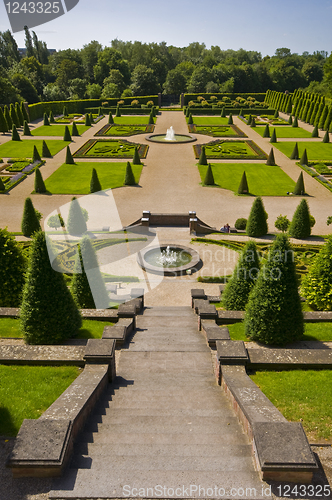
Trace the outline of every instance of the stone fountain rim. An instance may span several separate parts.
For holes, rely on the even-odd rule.
[[[139,266],[146,271],[155,274],[161,274],[167,276],[172,276],[186,274],[186,271],[195,267],[200,263],[200,257],[197,251],[191,248],[181,245],[168,243],[155,246],[150,246],[143,249],[137,254],[137,259]],[[169,247],[173,250],[181,250],[186,252],[190,254],[192,258],[190,262],[182,266],[174,267],[171,268],[154,266],[145,261],[145,255],[149,252],[157,249],[162,250],[167,248]]]
[[[183,133],[184,134],[179,134],[175,133],[175,137],[176,136],[188,137],[188,140],[180,141],[175,141],[177,140],[171,141],[163,141],[165,142],[153,140],[155,139],[152,138],[159,137],[164,137],[167,135],[165,134],[149,134],[151,135],[145,137],[146,140],[154,143],[161,144],[185,144],[191,142],[197,141],[197,137],[191,134],[187,134]]]

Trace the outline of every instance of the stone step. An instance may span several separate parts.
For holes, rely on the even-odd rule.
[[[166,390],[170,385],[174,385],[180,388],[187,388],[189,391],[195,389],[208,389],[216,386],[215,380],[213,380],[211,375],[204,377],[197,373],[190,375],[182,374],[181,378],[175,374],[170,376],[167,374],[163,373],[146,376],[142,373],[135,376],[135,380],[129,376],[123,382],[125,386],[133,386],[138,389],[153,390]]]
[[[156,306],[152,307],[146,307],[143,313],[143,317],[159,316],[160,317],[165,316],[170,317],[168,316],[186,317],[184,316],[191,317],[195,317],[195,315],[192,308],[188,306],[183,306],[177,307],[175,306],[171,307]]]
[[[198,321],[197,316],[187,317],[177,317],[157,316],[153,316],[147,317],[143,316],[137,316],[136,321],[136,325],[138,329],[156,328],[175,329],[187,328],[192,329],[198,333]]]
[[[201,418],[211,417],[216,418],[230,418],[235,415],[230,409],[210,407],[208,404],[197,409],[193,408],[184,408],[164,405],[159,407],[141,403],[139,401],[135,406],[124,402],[121,406],[105,408],[98,413],[96,413],[92,416],[100,418],[100,422],[106,421],[105,418],[111,415],[118,416],[124,415],[129,416],[132,418],[149,416],[154,417],[166,416],[170,417],[173,416],[187,418],[193,416]]]
[[[74,500],[91,499],[131,498],[135,497],[156,498],[219,498],[238,500],[242,499],[259,500],[268,500],[272,498],[268,485],[260,480],[258,473],[252,470],[236,470],[235,472],[202,470],[191,471],[173,470],[167,471],[163,469],[142,472],[135,469],[119,472],[110,468],[108,463],[104,463],[99,470],[84,470],[71,469],[65,477],[54,480],[53,489],[49,494],[49,499],[70,499]]]
[[[168,343],[166,342],[159,341],[150,337],[145,340],[141,339],[135,342],[135,337],[130,344],[130,352],[144,352],[148,351],[157,352],[208,352],[209,350],[208,346],[204,343],[192,342],[193,343],[184,342],[180,342],[176,339],[170,339]]]

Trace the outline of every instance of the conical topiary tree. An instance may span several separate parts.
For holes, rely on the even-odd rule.
[[[229,116],[228,121],[228,125],[232,125],[233,124],[233,120],[232,113],[230,113]]]
[[[320,136],[319,135],[318,126],[316,125],[313,130],[311,136],[312,137],[316,138]]]
[[[23,235],[27,237],[31,237],[34,233],[41,230],[41,227],[35,210],[32,202],[31,198],[27,197],[25,201],[22,220],[21,224],[21,228]]]
[[[9,128],[6,120],[1,107],[0,105],[0,133],[1,131],[4,135],[7,131],[8,133]]]
[[[237,265],[233,273],[231,278],[228,282],[222,296],[222,305],[227,310],[236,310],[243,311],[248,301],[250,291],[251,291],[258,277],[260,267],[259,256],[257,251],[255,241],[249,241],[244,248],[241,254]]]
[[[49,114],[49,122],[51,123],[55,123],[55,120],[52,109]]]
[[[324,143],[328,143],[330,142],[329,135],[329,131],[327,130],[324,135],[322,142]]]
[[[260,237],[266,235],[268,231],[267,219],[266,214],[263,203],[261,197],[257,197],[254,201],[249,216],[247,223],[246,230],[247,234],[251,237]]]
[[[10,116],[13,124],[15,124],[18,129],[20,127],[20,123],[18,118],[16,112],[14,105],[15,104],[10,104]]]
[[[278,234],[270,250],[268,258],[260,273],[256,283],[251,292],[247,303],[244,323],[246,336],[252,340],[271,345],[282,345],[302,339],[304,331],[303,317],[296,275],[296,269],[292,250],[286,234]]]
[[[294,238],[299,239],[304,239],[309,237],[311,233],[310,216],[309,208],[306,200],[302,199],[295,212],[289,228],[289,235]]]
[[[227,114],[226,116],[226,108],[225,104],[222,108],[221,115],[222,118],[226,118]]]
[[[49,248],[51,254],[51,242],[47,240],[45,234],[40,231],[36,235],[32,243],[30,251],[30,257],[26,280],[23,291],[23,298],[20,313],[21,327],[25,340],[29,344],[57,344],[66,339],[75,337],[82,324],[82,318],[64,279],[64,275],[54,270],[50,261]]]
[[[102,116],[103,114],[102,109],[100,106],[98,109],[98,116]]]
[[[294,124],[293,123],[292,115],[289,116],[288,124],[290,125]]]
[[[247,125],[250,126],[251,124],[252,119],[252,115],[250,114],[249,114],[247,122]]]
[[[1,285],[0,290],[0,307],[11,307],[16,308],[20,307],[26,266],[26,260],[22,251],[22,247],[17,243],[14,236],[9,233],[7,229],[0,229],[0,260],[1,264],[0,269],[0,281]]]
[[[134,152],[132,163],[134,165],[140,165],[141,163],[140,157],[139,155],[138,148],[136,145]]]
[[[27,110],[23,101],[21,103],[21,109],[22,115],[24,120],[22,121],[27,120],[25,121],[29,122],[29,116]]]
[[[270,143],[275,143],[277,142],[276,129],[274,128],[272,132],[271,138],[270,139]]]
[[[150,113],[149,118],[148,124],[152,124],[153,126],[154,122],[154,118],[152,113]]]
[[[73,122],[72,127],[71,135],[74,136],[78,136],[81,134],[79,134],[77,126],[75,122]]]
[[[278,109],[276,109],[273,117],[276,118],[280,117],[279,116],[279,114]]]
[[[45,140],[43,140],[42,145],[42,157],[49,158],[53,157],[52,156],[47,144]]]
[[[190,112],[188,119],[188,124],[193,124],[193,120],[192,115]]]
[[[74,273],[71,284],[71,291],[77,306],[83,309],[108,308],[110,302],[103,278],[100,271],[96,255],[90,240],[88,237],[84,237],[80,242],[75,262]]]
[[[75,164],[73,157],[70,150],[69,146],[67,146],[66,151],[66,155],[65,164]]]
[[[16,128],[16,126],[13,122],[12,131],[12,136],[11,140],[14,141],[19,141],[21,140]]]
[[[292,127],[296,128],[297,126],[298,128],[298,120],[297,116],[295,116],[293,122]]]
[[[46,112],[44,114],[43,121],[43,125],[45,126],[49,126],[50,124],[48,116]]]
[[[266,124],[263,135],[263,138],[270,138],[270,133],[269,126],[270,125]]]
[[[111,112],[109,112],[109,116],[108,121],[109,124],[114,124],[114,120]]]
[[[94,168],[93,167],[92,172],[90,184],[90,193],[93,193],[101,191],[102,189],[97,173],[96,169]]]
[[[304,150],[299,163],[301,164],[299,165],[308,165],[308,160],[307,151],[305,148]]]
[[[87,231],[87,227],[86,222],[84,218],[82,210],[77,199],[74,197],[71,202],[69,209],[68,219],[66,226],[69,234],[76,235],[83,235]]]
[[[309,269],[308,273],[301,279],[301,293],[310,307],[316,310],[325,311],[332,311],[332,237],[330,234]]]
[[[41,158],[36,146],[34,144],[33,150],[32,161],[33,163],[41,161]]]
[[[296,142],[292,153],[290,157],[290,159],[297,160],[299,160],[299,153],[298,146],[297,142]]]
[[[294,195],[304,195],[305,193],[304,181],[303,176],[303,172],[300,172],[300,174],[294,189],[293,192]]]
[[[3,110],[4,116],[6,120],[6,122],[8,126],[8,130],[11,130],[13,122],[10,116],[10,113],[7,105],[5,105]]]
[[[276,164],[274,154],[273,148],[271,148],[266,164],[266,165],[271,166],[275,166]]]
[[[24,123],[24,119],[19,103],[15,103],[15,108],[16,114],[18,118],[21,127]]]
[[[92,112],[90,114],[90,123],[91,125],[94,124],[94,120]]]
[[[91,126],[91,122],[89,113],[86,113],[85,118],[85,126]]]
[[[39,168],[36,168],[35,173],[34,191],[37,193],[45,193],[46,191],[45,183],[44,183],[41,172],[40,172]]]
[[[238,194],[247,194],[249,193],[249,189],[246,174],[246,172],[244,171],[242,176],[238,190]]]
[[[214,185],[215,183],[213,174],[211,166],[211,164],[208,164],[208,166],[204,180],[204,182],[203,184],[207,186],[210,185]]]
[[[201,146],[201,150],[199,159],[198,164],[199,165],[208,165],[208,164],[205,151],[205,146]]]
[[[125,185],[135,185],[136,183],[135,179],[130,162],[127,162],[126,169],[124,184]]]
[[[63,140],[66,141],[70,141],[72,140],[71,137],[69,129],[67,125],[66,124],[65,128]]]
[[[239,116],[242,116],[242,118],[244,113],[243,112],[243,108],[241,108],[239,112]]]
[[[25,119],[24,122],[23,131],[23,135],[30,136],[32,135],[30,130],[29,127],[28,123]]]
[[[121,117],[120,107],[118,106],[117,105],[116,112],[116,117]]]
[[[63,109],[63,116],[67,117],[68,115],[68,111],[66,106],[64,106]]]
[[[254,117],[253,116],[251,122],[250,126],[253,128],[257,127],[256,126],[256,122]]]

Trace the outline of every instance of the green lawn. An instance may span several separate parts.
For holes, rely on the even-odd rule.
[[[267,160],[267,155],[258,146],[253,140],[233,140],[223,139],[204,144],[206,158],[211,159],[233,159],[242,160],[240,159]],[[194,151],[197,160],[200,156],[201,150],[203,145],[193,145]]]
[[[300,159],[304,150],[306,148],[309,161],[318,160],[332,161],[332,143],[312,142],[308,142],[298,142],[298,147]],[[277,148],[284,154],[288,157],[290,157],[293,151],[295,146],[295,142],[277,142],[272,145]],[[1,149],[0,150],[0,154],[2,154]]]
[[[284,172],[277,166],[268,166],[264,164],[260,164],[222,163],[211,164],[215,182],[219,187],[237,192],[244,170],[246,173],[250,194],[257,196],[286,196],[287,192],[292,192],[295,185],[294,181]],[[207,166],[198,165],[202,181],[204,182]]]
[[[228,119],[227,117],[223,118],[219,116],[193,116],[193,121],[195,125],[227,125],[228,123]],[[187,120],[188,122],[188,117]]]
[[[33,147],[36,146],[39,153],[41,156],[42,148],[42,140],[23,140],[19,141],[10,141],[0,146],[0,157],[13,158],[23,157],[32,158],[33,152]],[[47,145],[52,155],[53,156],[67,146],[70,142],[65,141],[61,140],[47,140]]]
[[[81,371],[78,367],[68,366],[60,367],[30,366],[10,365],[12,366],[0,365],[0,435],[5,436],[15,436],[17,433],[24,419],[37,419],[67,388],[77,377]]]
[[[247,137],[239,128],[233,125],[223,126],[216,126],[188,125],[189,131],[191,133],[195,133],[200,134],[209,135],[213,137]]]
[[[305,334],[302,339],[303,340],[319,341],[330,342],[332,341],[332,323],[327,322],[325,323],[305,323]],[[244,323],[240,322],[228,326],[230,334],[232,340],[237,340],[248,341],[248,339],[244,333]]]
[[[90,182],[93,168],[95,168],[103,190],[123,186],[125,176],[126,162],[79,162],[74,165],[63,164],[45,181],[46,189],[53,194],[90,194]],[[132,165],[132,168],[137,184],[139,181],[142,169],[142,165]]]
[[[140,116],[130,115],[125,115],[127,116],[123,116],[119,117],[113,116],[113,120],[116,125],[147,125],[149,122],[149,115],[145,116],[139,115]],[[156,118],[154,118],[154,122],[156,122]]]
[[[276,131],[276,135],[278,141],[278,138],[311,138],[311,133],[299,127],[283,126],[273,127],[269,126],[270,132],[270,136],[272,136],[273,130],[274,128]],[[254,128],[253,129],[253,130],[263,137],[265,126],[259,126]]]
[[[95,134],[95,136],[117,136],[121,137],[134,135],[139,134],[148,133],[152,133],[154,129],[154,125],[106,125]]]
[[[95,157],[98,158],[116,158],[120,159],[129,158],[127,159],[133,158],[136,149],[137,147],[140,158],[146,158],[149,146],[130,142],[125,139],[90,139],[72,155],[76,158],[84,157],[91,158]]]
[[[91,338],[101,338],[103,332],[104,326],[112,325],[112,323],[102,321],[88,320],[83,320],[83,324],[81,328],[77,337],[78,338],[86,339]],[[9,338],[22,338],[23,336],[20,327],[20,320],[13,318],[0,318],[0,338],[8,337]]]
[[[66,125],[62,125],[52,124],[54,125],[44,126],[44,125],[37,128],[31,131],[32,136],[50,136],[63,137],[65,132],[65,129]],[[80,135],[87,131],[90,127],[83,125],[77,125],[77,128]],[[71,134],[72,127],[73,126],[69,125],[68,126],[70,132]]]
[[[281,412],[287,420],[294,421],[301,421],[306,432],[310,433],[309,440],[315,439],[321,442],[324,439],[330,441],[332,438],[332,415],[331,410],[332,388],[332,370],[292,370],[290,371],[275,372],[267,371],[258,371],[250,377],[260,388],[270,400]]]

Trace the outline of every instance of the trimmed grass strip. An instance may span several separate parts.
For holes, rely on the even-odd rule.
[[[40,155],[41,155],[42,151],[42,140],[24,140],[20,141],[10,141],[0,146],[0,157],[11,158],[23,157],[32,158],[33,152],[33,147],[36,146]],[[61,140],[47,140],[47,145],[52,155],[53,156],[66,147],[70,142],[65,141]]]
[[[31,131],[32,136],[42,136],[59,137],[63,137],[64,135],[65,129],[65,125],[58,125],[57,124],[53,125],[45,126],[43,125]],[[87,131],[90,127],[83,125],[77,125],[77,128],[80,135]],[[71,131],[71,127],[69,127],[70,133]]]
[[[275,127],[277,138],[311,138],[311,133],[299,127],[293,128],[295,127],[287,126],[278,126],[276,127]],[[265,127],[255,127],[253,130],[263,137]],[[270,136],[272,136],[273,131],[273,127],[270,126]]]
[[[298,142],[298,147],[300,159],[302,155],[305,148],[306,149],[309,161],[317,160],[321,160],[325,161],[330,162],[332,161],[332,143],[312,142]],[[278,142],[273,145],[289,158],[293,151],[295,146],[295,142]],[[0,154],[2,154],[1,149],[0,150]]]

